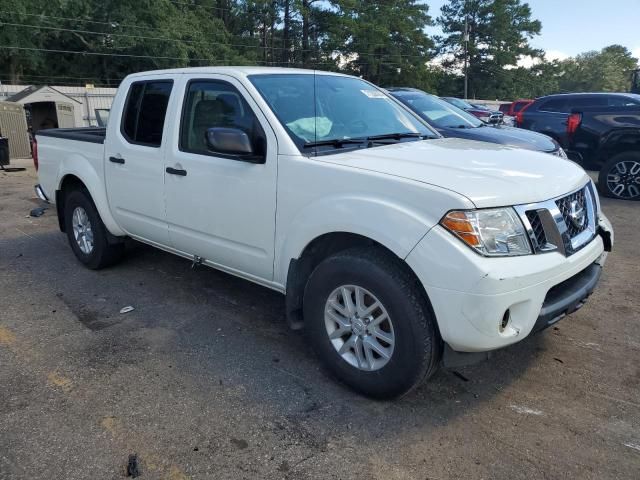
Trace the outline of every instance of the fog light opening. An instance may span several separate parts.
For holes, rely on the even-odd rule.
[[[504,314],[500,324],[499,329],[500,333],[503,333],[510,321],[510,311],[511,310],[507,309]]]

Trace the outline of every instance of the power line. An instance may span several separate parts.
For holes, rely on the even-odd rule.
[[[0,22],[0,25],[5,25],[23,28],[29,28],[68,32],[73,33],[94,35],[143,39],[148,40],[169,41],[179,43],[206,45],[215,45],[238,48],[258,48],[262,50],[280,51],[284,50],[289,51],[291,49],[282,47],[227,43],[223,42],[211,42],[204,40],[184,40],[166,37],[155,37],[140,35],[124,34],[118,33],[100,32],[92,30],[86,30],[26,24],[5,22]],[[391,54],[363,52],[349,52],[362,57],[371,57],[398,56],[402,58],[415,58],[426,59],[425,55],[392,53]],[[312,53],[316,50],[310,49],[295,49],[296,53],[308,52]]]
[[[284,49],[279,47],[262,47],[258,45],[240,44],[235,44],[220,42],[211,42],[204,40],[184,40],[166,37],[154,37],[141,35],[137,35],[95,31],[46,26],[14,23],[4,22],[0,22],[0,25],[5,25],[17,27],[31,28],[66,32],[82,34],[86,34],[106,36],[132,38],[136,38],[150,40],[170,41],[175,42],[191,44],[199,44],[214,45],[234,47],[245,47],[258,48],[275,49],[279,50]]]
[[[180,5],[199,8],[208,9],[219,11],[227,12],[233,12],[233,9],[221,7],[213,6],[208,6],[187,2],[182,2],[174,0],[167,0],[168,3],[171,3],[176,5]]]
[[[94,79],[98,77],[92,76],[83,77],[71,76],[65,76],[59,75],[57,76],[45,75],[25,74],[23,75],[19,75],[22,77],[26,76],[30,77],[41,78],[52,78],[75,79],[84,80],[89,79]],[[113,77],[114,80],[120,80],[125,77]]]
[[[178,60],[192,62],[215,62],[220,66],[220,60],[201,58],[175,57],[116,53],[102,52],[80,51],[56,49],[50,49],[31,47],[24,47],[5,45],[0,45],[0,49],[26,51],[34,51],[52,53],[75,54],[93,56],[103,56],[133,58],[151,59],[168,60]],[[281,63],[276,61],[269,61],[251,60],[250,63],[255,64],[260,64],[270,66]],[[335,66],[335,63],[329,62],[311,62],[309,66]],[[377,65],[394,66],[400,67],[405,65],[403,63],[391,62],[377,62]],[[365,62],[363,63],[356,63],[351,65],[358,66],[366,66],[372,64]],[[225,64],[229,66],[235,65],[230,63]],[[230,62],[227,60],[224,62]]]
[[[0,13],[12,15],[21,15],[41,18],[47,18],[61,20],[65,20],[78,23],[90,23],[100,25],[106,25],[112,28],[123,27],[156,31],[162,31],[159,29],[140,25],[124,24],[117,21],[107,22],[74,18],[27,13],[12,12],[0,9]],[[222,43],[218,42],[221,45],[277,50],[290,50],[289,48],[269,46],[233,44]],[[65,30],[60,27],[39,26],[35,25],[1,22],[7,25],[12,25],[20,27],[26,27]],[[348,52],[363,56],[382,56],[387,54],[382,53],[354,52]],[[426,55],[408,54],[393,54],[398,56],[410,58],[426,58]],[[160,39],[173,40],[187,43],[191,42],[198,43],[198,41],[189,40],[173,39],[166,37],[156,37],[155,39]],[[89,32],[102,35],[127,36],[124,34],[119,34],[86,30]],[[369,47],[388,47],[390,44],[380,43],[374,44],[369,42]],[[308,52],[313,53],[317,50],[311,49],[295,49],[295,52]],[[247,37],[242,35],[228,34],[232,37],[246,39]],[[154,39],[154,38],[141,36],[129,35],[129,37]],[[74,31],[81,34],[81,30],[69,29],[66,31]]]
[[[176,60],[191,61],[208,62],[212,61],[211,59],[197,58],[172,57],[170,56],[159,56],[143,55],[131,54],[113,53],[101,52],[79,51],[55,49],[50,49],[30,47],[24,47],[0,45],[0,49],[9,49],[27,51],[35,51],[53,53],[76,54],[94,56],[102,56],[121,57],[132,58]]]
[[[152,27],[148,27],[143,25],[138,25],[126,24],[120,23],[116,21],[108,22],[101,21],[89,20],[78,18],[73,18],[49,15],[42,14],[24,13],[12,11],[0,10],[0,13],[5,14],[17,16],[22,16],[37,17],[41,19],[47,18],[51,19],[96,24],[109,26],[113,28],[118,27],[127,27],[139,29],[154,30],[159,30]]]
[[[163,30],[157,28],[141,25],[122,23],[116,20],[110,21],[111,22],[78,18],[74,18],[50,15],[29,13],[16,12],[14,11],[0,10],[0,14],[3,14],[17,16],[21,16],[36,17],[40,19],[44,19],[63,20],[78,23],[88,23],[98,25],[105,25],[114,28],[124,27],[138,30],[142,29],[160,32]],[[247,38],[247,36],[231,34],[229,33],[230,36],[237,38]]]

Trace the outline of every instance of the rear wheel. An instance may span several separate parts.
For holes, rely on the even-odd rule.
[[[407,393],[435,371],[440,357],[440,341],[431,312],[417,279],[391,254],[376,248],[359,248],[341,252],[326,259],[314,270],[305,289],[304,304],[305,323],[310,342],[323,363],[339,379],[357,391],[376,398],[393,398]]]
[[[640,152],[627,152],[616,155],[607,161],[600,171],[598,180],[599,188],[602,194],[609,197],[627,200],[640,200]]]
[[[83,264],[92,269],[100,269],[113,264],[120,260],[124,252],[124,243],[110,243],[106,229],[88,192],[83,189],[71,191],[67,196],[65,202],[65,228],[70,245],[75,255]]]

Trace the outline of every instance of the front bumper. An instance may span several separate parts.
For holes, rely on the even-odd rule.
[[[597,263],[593,263],[583,271],[550,289],[546,296],[537,320],[532,330],[534,332],[542,330],[552,325],[566,316],[576,311],[585,304],[586,300],[594,291],[600,278],[602,270],[602,266]]]
[[[601,215],[598,228],[599,234],[591,242],[569,257],[556,252],[516,257],[489,258],[478,255],[440,227],[434,227],[407,257],[407,261],[422,282],[431,302],[442,338],[454,352],[484,352],[504,347],[522,340],[532,332],[546,327],[579,308],[593,291],[598,281],[607,253],[613,242],[612,228],[605,216]]]

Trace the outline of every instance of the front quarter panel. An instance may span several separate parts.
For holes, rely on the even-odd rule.
[[[401,258],[405,258],[420,240],[440,219],[448,210],[474,207],[469,200],[454,192],[430,185],[392,176],[323,161],[321,157],[312,157],[279,155],[278,200],[276,234],[275,282],[284,286],[290,261],[300,257],[305,247],[315,239],[325,234],[337,232],[353,233],[367,237],[383,245]]]

